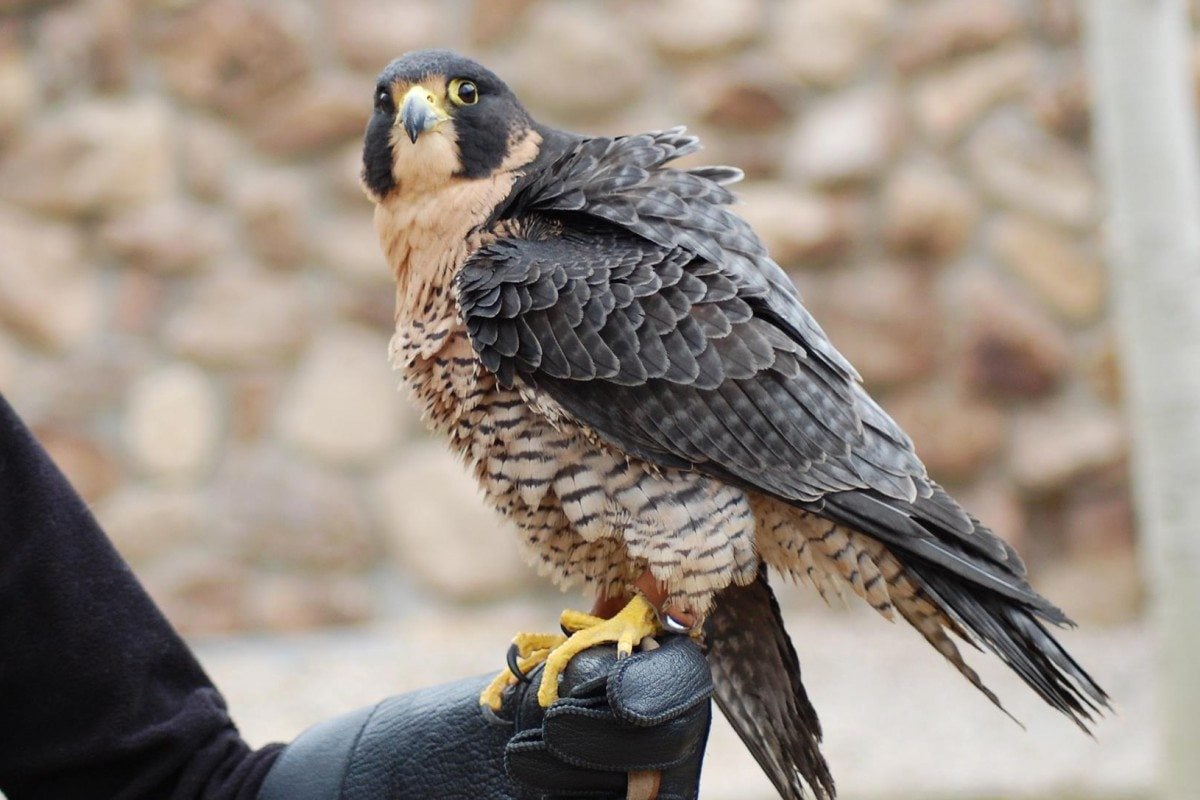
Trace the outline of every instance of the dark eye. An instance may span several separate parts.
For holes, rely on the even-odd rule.
[[[458,105],[474,105],[478,100],[479,94],[478,89],[475,83],[469,80],[463,79],[455,79],[451,82],[449,95],[452,101]]]
[[[389,89],[385,86],[378,86],[374,98],[374,106],[376,111],[382,112],[388,114],[394,114],[396,110],[392,95]]]

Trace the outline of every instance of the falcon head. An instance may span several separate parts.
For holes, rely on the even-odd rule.
[[[391,62],[380,75],[375,88],[374,110],[365,134],[362,179],[365,190],[378,203],[396,191],[433,191],[457,178],[482,178],[494,173],[508,162],[518,146],[527,139],[534,122],[506,84],[491,71],[473,61],[446,50],[422,50],[410,52]]]

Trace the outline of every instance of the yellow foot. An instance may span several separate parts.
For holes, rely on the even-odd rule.
[[[558,698],[558,679],[570,660],[576,655],[596,645],[607,643],[617,643],[618,659],[630,655],[633,647],[647,637],[654,635],[660,631],[656,609],[644,598],[638,594],[623,609],[609,620],[575,611],[565,611],[559,620],[563,629],[572,633],[566,640],[552,647],[546,658],[538,694],[539,705],[547,707]]]
[[[516,667],[524,675],[546,660],[552,650],[567,641],[567,636],[560,634],[534,633],[519,633],[512,639],[516,650]],[[485,705],[497,712],[501,710],[504,692],[519,679],[510,668],[506,668],[493,679],[481,693],[480,698],[481,705]]]

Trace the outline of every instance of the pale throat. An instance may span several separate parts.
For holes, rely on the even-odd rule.
[[[429,320],[430,315],[444,315],[454,310],[452,280],[467,258],[495,235],[483,228],[497,206],[507,197],[523,166],[535,158],[541,136],[532,131],[510,146],[509,155],[494,174],[476,180],[454,176],[459,158],[455,148],[452,167],[442,160],[445,139],[432,139],[430,151],[422,153],[419,147],[400,145],[395,170],[398,188],[375,205],[374,222],[381,246],[397,283],[396,322]],[[415,163],[421,155],[441,164],[424,163],[418,168]]]

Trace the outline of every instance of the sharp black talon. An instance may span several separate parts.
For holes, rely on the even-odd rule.
[[[680,634],[687,634],[692,630],[692,626],[686,625],[669,614],[663,614],[662,620],[664,628],[673,633]]]
[[[519,650],[515,643],[510,645],[506,655],[507,666],[520,683],[528,684],[531,680],[519,666]]]

